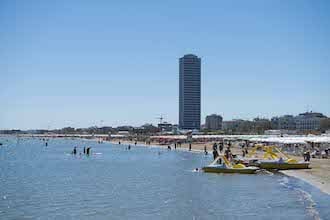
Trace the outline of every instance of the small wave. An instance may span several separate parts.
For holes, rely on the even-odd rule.
[[[272,172],[268,171],[264,169],[260,169],[262,170],[258,170],[257,173],[257,174],[264,175],[272,176],[275,174]]]
[[[319,213],[316,209],[316,204],[312,198],[311,194],[310,194],[305,191],[301,189],[296,189],[299,194],[300,194],[301,198],[300,198],[302,202],[306,205],[306,209],[307,213],[311,218],[315,220],[319,220],[321,219],[319,215]]]
[[[284,177],[279,180],[279,184],[289,188],[289,178],[288,177]]]
[[[279,180],[279,184],[291,190],[296,191],[299,197],[299,201],[301,201],[304,205],[308,216],[315,220],[319,220],[321,219],[319,215],[319,213],[316,208],[316,204],[312,198],[312,195],[305,191],[300,188],[296,187],[295,185],[290,183],[290,178],[285,176]]]

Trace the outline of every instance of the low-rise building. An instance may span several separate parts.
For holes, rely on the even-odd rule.
[[[222,128],[222,118],[223,120],[222,116],[214,114],[206,116],[205,123],[205,128],[209,130],[221,130]]]
[[[161,122],[163,123],[159,123],[158,126],[159,131],[163,132],[165,131],[167,132],[172,131],[173,127],[173,125],[169,123],[165,122]]]
[[[321,123],[322,119],[328,118],[326,116],[321,113],[311,112],[304,112],[306,113],[302,113],[295,117],[296,129],[302,131],[320,130],[321,126]]]
[[[222,129],[225,130],[235,132],[248,132],[253,130],[253,122],[246,120],[238,119],[234,119],[231,121],[223,121],[222,125]]]
[[[272,129],[287,130],[292,130],[296,129],[296,125],[295,118],[293,115],[286,115],[278,117],[273,117],[271,120],[271,125]]]

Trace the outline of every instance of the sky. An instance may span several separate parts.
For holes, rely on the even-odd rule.
[[[179,77],[178,59],[185,54],[192,53],[202,58],[202,124],[206,115],[214,113],[221,114],[225,120],[238,119],[249,119],[290,114],[296,115],[307,110],[321,112],[330,117],[330,0],[301,0],[199,1],[172,0],[164,1],[145,0],[135,1],[113,1],[109,0],[91,1],[60,0],[56,1],[32,1],[1,0],[0,5],[0,129],[54,129],[68,126],[77,127],[130,125],[137,126],[146,123],[157,123],[161,113],[167,122],[178,123]]]

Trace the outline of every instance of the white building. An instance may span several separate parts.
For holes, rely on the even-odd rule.
[[[321,127],[321,120],[327,118],[326,116],[325,116],[321,113],[309,112],[305,112],[307,113],[302,113],[295,117],[296,129],[299,130],[303,131],[314,130],[319,130]]]

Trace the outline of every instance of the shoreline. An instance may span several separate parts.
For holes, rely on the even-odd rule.
[[[292,170],[284,170],[278,171],[287,176],[296,178],[309,184],[318,189],[325,194],[330,195],[330,159],[317,159],[313,158],[310,165],[312,169]],[[210,151],[212,143],[205,143],[201,144],[193,144],[190,152],[187,144],[182,144],[182,146],[177,148],[177,150],[195,153],[204,153],[204,146],[207,146]],[[161,145],[156,143],[152,143],[148,145],[142,142],[137,142],[137,146],[145,147],[160,148],[167,149],[167,145]],[[134,142],[128,141],[121,141],[121,144],[125,145],[129,144],[135,146]],[[106,141],[112,144],[119,145],[117,141]],[[234,152],[239,154],[239,149],[232,148]],[[301,159],[302,158],[294,157],[297,159]],[[171,149],[174,150],[174,148]]]
[[[137,142],[136,146],[134,143],[135,142],[125,141],[121,141],[121,144],[117,143],[119,142],[111,141],[105,141],[103,142],[109,143],[120,146],[121,145],[131,145],[133,147],[141,147],[152,148],[167,149],[167,145],[161,145],[153,143],[152,143],[149,145],[141,142]],[[171,148],[171,150],[178,151],[183,151],[194,153],[203,153],[204,151],[200,149],[193,149],[193,148],[189,151],[189,148],[183,147],[177,147],[175,150],[172,145]]]
[[[301,172],[298,171],[300,170],[283,170],[279,172],[287,176],[296,178],[309,184],[318,189],[322,192],[328,195],[330,195],[330,184],[328,183],[323,182],[319,179],[316,177],[301,170]]]
[[[322,192],[328,195],[330,195],[330,160],[328,159],[320,159],[312,158],[310,164],[311,169],[286,170],[279,171],[282,173],[288,176],[296,178],[301,180],[317,188]]]
[[[281,172],[280,173],[290,177],[296,178],[309,184],[318,189],[325,194],[330,195],[330,159],[320,159],[312,158],[310,165],[311,169],[286,170],[281,170],[277,172]],[[141,147],[152,148],[167,149],[167,145],[162,145],[156,142],[154,142],[147,144],[144,142],[138,141],[135,146],[135,141],[123,140],[113,139],[115,140],[107,140],[102,142],[114,144],[118,146],[123,145],[130,145],[133,147]],[[189,146],[186,142],[181,146],[174,149],[173,145],[169,144],[174,151],[182,151],[194,153],[204,153],[204,146],[206,146],[208,153],[212,153],[210,151],[212,148],[213,142],[209,142],[205,143],[193,143],[190,151]],[[232,147],[232,152],[236,154],[240,154],[241,149],[237,147]],[[97,138],[91,139],[87,139],[81,138],[84,140],[94,141],[98,142],[100,140]],[[292,155],[293,158],[300,160],[303,158]],[[121,144],[118,143],[120,140]]]

